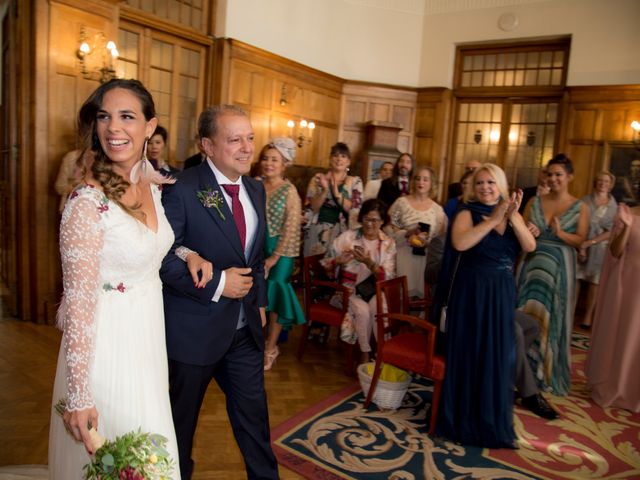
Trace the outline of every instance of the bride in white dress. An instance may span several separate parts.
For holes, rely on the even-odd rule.
[[[168,374],[162,294],[159,270],[163,258],[173,242],[174,236],[161,204],[158,183],[172,182],[155,172],[143,156],[146,138],[152,135],[157,123],[153,101],[148,91],[136,80],[113,80],[98,88],[81,107],[79,118],[80,131],[96,152],[96,159],[84,183],[72,193],[62,216],[60,235],[64,294],[58,314],[59,325],[64,329],[53,394],[53,405],[66,397],[67,409],[63,419],[53,411],[49,439],[49,479],[70,480],[83,478],[83,466],[92,460],[93,447],[90,441],[87,426],[89,422],[107,440],[135,430],[160,434],[168,438],[167,450],[176,463],[178,455],[168,393]],[[179,470],[176,465],[172,478],[179,479]]]

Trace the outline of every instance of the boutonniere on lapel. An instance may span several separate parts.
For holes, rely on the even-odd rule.
[[[224,203],[224,199],[221,194],[218,190],[214,190],[209,186],[206,190],[200,190],[196,193],[198,198],[205,208],[215,208],[222,220],[225,220],[225,217],[221,210],[221,207]]]

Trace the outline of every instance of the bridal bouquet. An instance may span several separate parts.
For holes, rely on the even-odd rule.
[[[99,435],[95,429],[91,428],[92,443],[96,449],[93,461],[84,466],[86,480],[170,480],[175,465],[165,447],[168,439],[160,435],[133,431],[118,437],[112,441],[108,441]],[[62,398],[55,406],[56,411],[61,415],[66,411],[66,401]]]

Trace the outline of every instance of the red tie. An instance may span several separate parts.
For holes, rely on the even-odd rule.
[[[232,199],[232,212],[240,238],[243,250],[245,249],[246,233],[246,226],[244,212],[242,205],[239,198],[239,193],[240,185],[221,185]]]
[[[408,182],[405,180],[401,180],[401,191],[402,195],[407,195],[408,193]]]

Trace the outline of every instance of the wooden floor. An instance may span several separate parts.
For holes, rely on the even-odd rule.
[[[0,466],[24,464],[46,464],[52,389],[61,333],[53,327],[22,322],[3,315],[0,302]],[[266,373],[271,426],[278,425],[298,412],[354,382],[355,378],[347,377],[342,370],[343,350],[338,346],[334,331],[328,345],[309,344],[302,363],[296,362],[295,355],[299,333],[299,328],[281,348],[281,354],[272,371]],[[196,463],[194,480],[215,479],[245,479],[244,466],[229,426],[223,397],[216,385],[212,383],[206,396],[197,430],[193,457]],[[281,479],[302,479],[298,474],[281,467]]]

